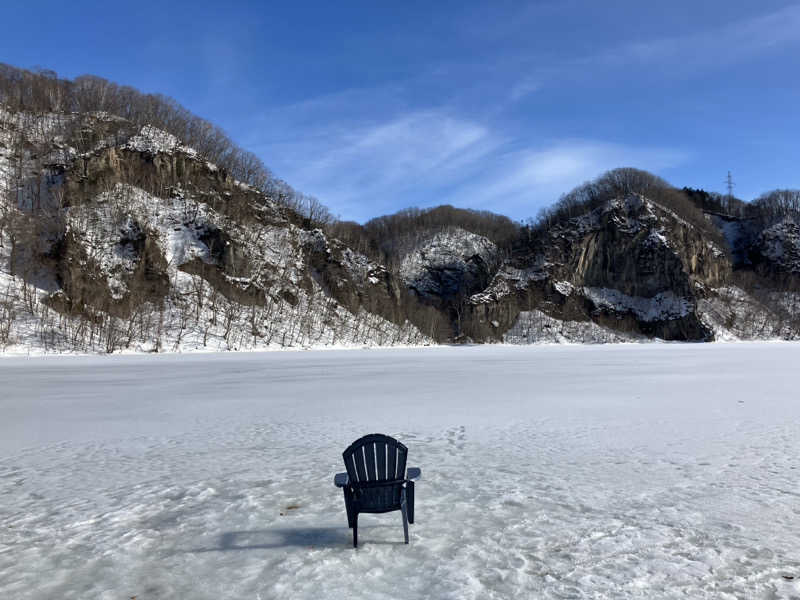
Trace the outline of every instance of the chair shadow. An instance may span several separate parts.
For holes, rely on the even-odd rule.
[[[352,530],[346,527],[297,527],[295,528],[279,528],[244,531],[233,531],[222,533],[219,537],[216,545],[211,547],[191,549],[186,552],[195,553],[239,551],[295,547],[316,548],[352,548]],[[402,534],[401,530],[399,541],[380,540],[370,540],[369,534],[370,530],[381,529],[388,529],[390,526],[376,525],[374,526],[359,526],[359,546],[366,545],[403,545]]]

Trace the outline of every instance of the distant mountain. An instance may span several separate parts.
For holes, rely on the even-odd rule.
[[[92,77],[71,81],[3,66],[0,70],[0,348],[10,352],[96,352],[415,344],[450,342],[603,342],[648,340],[795,339],[800,335],[800,194],[785,190],[769,194],[750,205],[693,190],[677,190],[651,174],[631,169],[618,169],[570,192],[536,221],[523,226],[499,215],[444,206],[428,210],[411,209],[362,224],[335,222],[322,204],[274,178],[257,158],[236,146],[221,131],[172,102]]]

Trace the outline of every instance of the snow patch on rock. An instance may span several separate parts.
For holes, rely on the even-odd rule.
[[[708,295],[697,301],[697,314],[701,321],[714,332],[715,341],[730,341],[772,339],[797,339],[798,335],[785,320],[780,318],[770,309],[736,285],[710,289]],[[770,299],[779,310],[785,311],[784,317],[795,320],[800,314],[797,310],[800,306],[797,294],[773,292]]]
[[[445,295],[456,293],[466,276],[477,277],[482,268],[493,270],[499,260],[499,253],[495,244],[485,237],[457,228],[450,228],[435,234],[428,240],[406,255],[402,260],[399,267],[399,274],[404,283],[423,294]]]
[[[559,281],[554,283],[554,287],[562,296],[568,297],[572,294],[575,288],[572,284],[566,281]]]
[[[691,226],[671,211],[637,194],[633,194],[626,197],[611,199],[596,208],[576,217],[571,218],[563,225],[554,227],[551,233],[552,237],[579,237],[591,232],[599,230],[605,218],[609,218],[620,231],[631,234],[650,228],[658,221],[663,221],[656,213],[655,208],[684,225]]]
[[[672,320],[687,316],[692,311],[692,304],[688,299],[676,296],[672,291],[661,292],[650,298],[626,295],[618,290],[610,288],[590,287],[582,288],[583,293],[598,309],[622,313],[633,313],[638,319],[646,322]]]
[[[591,321],[567,321],[554,318],[539,310],[521,311],[514,324],[503,336],[503,342],[511,344],[564,343],[605,343],[637,341],[643,338],[618,332],[599,325]]]
[[[146,125],[141,128],[138,134],[130,138],[122,148],[130,150],[152,154],[163,153],[172,153],[176,151],[180,151],[195,157],[198,153],[195,149],[182,145],[179,139],[175,136],[167,132],[150,125]]]
[[[645,246],[650,247],[669,247],[670,245],[667,239],[663,234],[663,230],[651,229],[647,237],[643,242]]]
[[[543,255],[538,255],[531,266],[523,269],[505,265],[495,274],[487,288],[481,292],[472,295],[468,301],[473,304],[484,304],[496,301],[514,292],[527,289],[531,282],[545,281],[549,275],[547,270],[551,265],[545,259]]]
[[[795,218],[790,216],[783,219],[762,232],[758,242],[761,253],[771,261],[791,272],[800,273],[800,227]]]

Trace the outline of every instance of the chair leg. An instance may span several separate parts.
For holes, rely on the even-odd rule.
[[[353,531],[353,547],[356,548],[358,544],[357,528],[358,526],[358,513],[356,512],[353,517],[353,523],[352,527]]]
[[[410,524],[414,524],[414,481],[409,481],[406,486],[406,497],[407,505],[408,521]]]
[[[405,544],[409,544],[408,524],[408,520],[406,499],[405,490],[401,491],[401,509],[402,519],[404,531]]]
[[[349,494],[347,488],[344,488],[343,491],[348,523],[348,527],[353,529],[353,508],[351,499]]]

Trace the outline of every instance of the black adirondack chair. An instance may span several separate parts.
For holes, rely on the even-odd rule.
[[[334,479],[335,486],[343,488],[344,498],[349,527],[353,529],[353,546],[358,547],[357,525],[359,513],[382,513],[401,510],[406,545],[409,541],[408,524],[414,522],[414,480],[420,477],[422,471],[418,468],[410,468],[406,470],[407,448],[394,438],[380,434],[371,434],[354,441],[342,454],[348,472],[337,474]]]

